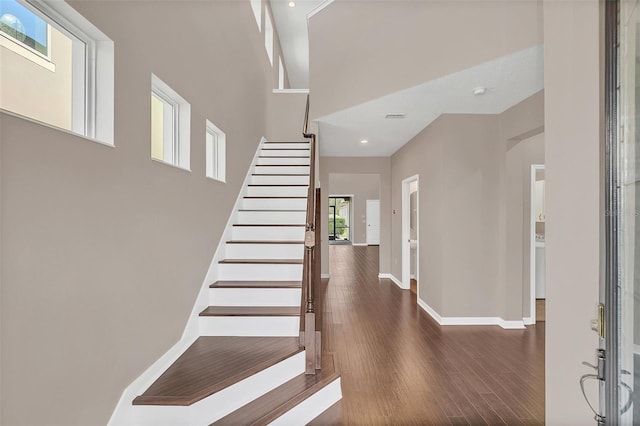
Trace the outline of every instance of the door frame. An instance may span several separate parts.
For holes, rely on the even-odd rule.
[[[380,199],[365,199],[365,222],[366,226],[365,233],[365,245],[380,245],[380,221],[381,223],[380,216],[381,212],[380,205]],[[369,223],[368,206],[370,201],[375,201],[378,205],[378,244],[369,244]]]
[[[416,198],[416,207],[417,211],[416,216],[416,224],[419,233],[419,175],[417,174],[402,180],[402,198],[401,221],[402,236],[401,245],[402,248],[401,253],[402,254],[401,265],[402,269],[401,274],[401,287],[404,289],[410,289],[410,228],[410,183],[416,182],[418,188]],[[416,280],[419,284],[419,278],[420,240],[418,235],[416,247]],[[417,298],[419,299],[419,285],[416,289]]]
[[[536,220],[535,216],[536,186],[536,175],[538,171],[544,171],[545,167],[544,164],[532,164],[530,171],[530,211],[529,217],[530,221],[529,226],[530,250],[530,304],[530,313],[529,317],[525,319],[525,324],[531,325],[536,323],[536,251],[535,228]]]
[[[355,194],[331,194],[326,197],[327,206],[329,211],[328,198],[350,198],[349,215],[349,241],[352,245],[354,242],[354,231],[353,224],[355,204]],[[329,237],[328,229],[328,222],[324,224],[326,224],[327,228],[327,241]]]

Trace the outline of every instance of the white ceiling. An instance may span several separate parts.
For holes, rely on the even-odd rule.
[[[419,85],[317,119],[320,130],[320,155],[325,156],[390,156],[443,113],[499,114],[539,91],[543,88],[543,46],[539,45]],[[384,119],[387,113],[406,113],[406,117],[401,119]],[[480,86],[487,87],[486,95],[474,96],[473,89]],[[361,139],[369,140],[367,144],[360,144]]]
[[[278,33],[283,54],[285,66],[288,72],[290,87],[296,89],[305,89],[309,88],[309,46],[307,22],[307,15],[326,1],[324,0],[295,0],[295,7],[288,7],[289,0],[270,0],[273,17],[276,29]]]

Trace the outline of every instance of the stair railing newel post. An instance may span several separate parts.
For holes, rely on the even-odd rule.
[[[308,132],[309,104],[309,96],[307,96],[304,121],[303,126],[303,137],[310,139],[310,162],[309,185],[307,197],[307,210],[305,230],[305,251],[304,264],[305,304],[304,327],[305,365],[305,370],[306,374],[315,374],[316,370],[318,366],[316,360],[317,356],[316,351],[319,349],[316,344],[314,293],[315,280],[314,275],[315,248],[316,244],[315,231],[315,210],[317,207],[315,201],[315,153],[316,135]]]

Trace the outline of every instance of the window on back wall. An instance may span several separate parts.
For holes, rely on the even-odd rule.
[[[62,1],[50,2],[39,0],[0,0],[0,85],[2,89],[0,108],[22,116],[108,143],[113,143],[113,42],[71,7]]]
[[[208,120],[206,122],[206,176],[219,181],[226,182],[226,136],[224,132]]]
[[[170,87],[156,76],[152,74],[151,101],[151,157],[155,160],[188,170],[190,166],[190,104]]]

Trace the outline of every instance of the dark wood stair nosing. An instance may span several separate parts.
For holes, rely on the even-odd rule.
[[[224,281],[217,281],[209,285],[209,288],[226,289],[226,288],[233,289],[296,289],[300,289],[302,285],[302,281]]]
[[[305,350],[299,347],[298,349],[289,353],[275,357],[257,364],[248,369],[228,378],[204,388],[200,391],[190,396],[148,396],[140,395],[135,398],[132,403],[134,405],[149,405],[172,406],[189,406],[235,384],[259,372],[267,369]]]
[[[209,306],[199,313],[199,317],[300,317],[300,306]]]
[[[222,259],[217,263],[224,264],[246,264],[275,265],[287,265],[291,264],[295,265],[299,265],[303,264],[303,259]]]
[[[314,383],[305,388],[293,396],[285,395],[286,400],[276,395],[295,382],[308,379],[304,373],[299,375],[248,403],[231,413],[213,423],[209,426],[241,423],[253,426],[266,426],[304,401],[340,377],[339,372],[336,367],[334,358],[332,354],[322,354],[323,366],[323,370],[316,370],[316,374],[322,375],[322,377]],[[254,413],[259,408],[260,404],[269,404],[265,413],[254,419],[247,422],[248,419],[238,419],[238,414],[244,410],[248,413]],[[273,405],[268,402],[269,398],[276,398]]]
[[[235,223],[231,226],[279,226],[290,227],[299,226],[297,227],[303,226],[307,226],[303,223],[304,224],[294,223]]]
[[[299,245],[304,244],[304,240],[275,240],[271,241],[267,240],[228,240],[225,244],[280,244]]]

